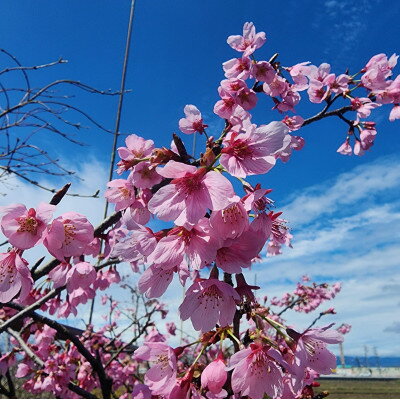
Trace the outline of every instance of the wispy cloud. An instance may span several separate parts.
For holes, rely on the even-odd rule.
[[[397,322],[393,322],[390,326],[386,327],[384,331],[387,332],[393,332],[399,334],[400,334],[400,321],[395,321]]]
[[[335,40],[326,43],[325,51],[325,55],[331,55],[333,47],[335,51],[335,63],[341,63],[348,60],[349,56],[351,57],[351,50],[356,48],[358,41],[362,40],[363,36],[368,33],[368,26],[365,22],[371,14],[374,7],[380,3],[380,0],[363,0],[356,2],[352,0],[328,0],[315,3],[317,13],[317,17],[313,24],[314,28],[319,30],[328,26],[330,37]],[[340,47],[336,46],[340,43]]]
[[[293,194],[284,208],[293,225],[303,225],[314,221],[319,217],[333,216],[335,213],[344,214],[354,214],[357,210],[362,209],[374,202],[379,197],[380,200],[394,193],[386,193],[389,189],[393,189],[400,186],[400,168],[395,157],[388,157],[375,162],[357,167],[350,171],[342,174],[332,181],[323,182],[322,184],[313,186],[299,192]]]

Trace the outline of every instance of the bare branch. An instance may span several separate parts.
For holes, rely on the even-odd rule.
[[[46,191],[53,193],[57,193],[57,190],[52,188],[48,188],[48,187],[42,185],[36,181],[31,179],[24,175],[10,168],[0,166],[0,168],[9,174],[14,174],[33,185],[38,187]],[[73,197],[94,198],[98,198],[99,190],[97,190],[94,194],[90,195],[84,195],[77,193],[71,193],[65,195]]]
[[[67,63],[68,61],[61,58],[59,60],[49,63],[41,65],[30,66],[26,67],[22,66],[12,67],[6,68],[1,71],[0,70],[0,75],[13,71],[19,70],[20,71],[25,70],[23,71],[31,70],[35,70],[50,67],[58,64]]]

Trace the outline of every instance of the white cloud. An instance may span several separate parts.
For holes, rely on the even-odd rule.
[[[389,190],[400,186],[400,166],[398,162],[392,158],[385,158],[375,163],[367,164],[357,167],[351,171],[340,175],[332,182],[325,182],[320,185],[316,185],[296,193],[288,200],[291,202],[284,207],[285,214],[293,226],[302,225],[315,221],[318,217],[330,216],[337,212],[341,212],[348,206],[356,210],[363,206],[364,201],[369,203]],[[363,200],[362,204],[359,200]]]

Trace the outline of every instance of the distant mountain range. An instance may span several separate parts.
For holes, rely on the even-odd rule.
[[[400,367],[400,357],[380,357],[372,356],[368,357],[360,356],[345,356],[345,360],[346,366],[357,367]],[[337,365],[340,366],[341,364],[340,359],[341,358],[337,357]]]

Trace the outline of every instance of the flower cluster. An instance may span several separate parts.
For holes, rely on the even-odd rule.
[[[303,149],[306,140],[292,134],[302,127],[326,117],[337,116],[348,125],[348,136],[338,152],[361,155],[373,145],[377,133],[374,122],[361,120],[370,117],[372,110],[385,104],[394,104],[389,120],[399,119],[399,79],[390,80],[398,56],[375,55],[358,73],[333,74],[329,64],[314,65],[304,62],[288,67],[281,66],[276,53],[266,61],[256,59],[254,53],[266,43],[265,32],[256,32],[253,23],[245,23],[242,35],[229,36],[228,43],[240,55],[223,63],[225,78],[220,84],[213,112],[225,122],[223,132],[210,134],[207,123],[196,106],[187,104],[177,126],[186,135],[200,135],[205,147],[199,158],[188,153],[182,140],[175,133],[170,147],[156,148],[154,142],[134,134],[127,136],[124,147],[118,148],[118,178],[107,183],[106,200],[115,205],[115,214],[96,229],[80,213],[68,212],[53,219],[55,205],[42,203],[35,209],[16,204],[2,208],[1,229],[12,248],[0,255],[0,302],[6,304],[0,315],[2,329],[10,329],[16,348],[0,359],[0,373],[15,363],[15,353],[22,353],[16,376],[27,378],[23,387],[33,393],[50,391],[59,397],[88,396],[100,385],[103,398],[124,390],[120,398],[261,398],[266,395],[273,398],[313,397],[314,380],[321,374],[330,374],[336,365],[336,358],[327,345],[341,343],[351,326],[312,328],[319,318],[336,312],[332,307],[322,313],[308,328],[299,332],[283,320],[282,313],[287,310],[310,313],[340,292],[340,284],[310,284],[306,275],[293,292],[260,305],[255,292],[260,287],[248,285],[244,275],[256,260],[281,254],[283,245],[291,247],[292,237],[287,223],[269,196],[272,190],[248,181],[267,173],[281,162],[289,161],[293,151]],[[78,313],[77,307],[95,297],[96,292],[118,283],[135,293],[115,265],[129,262],[133,273],[139,273],[136,299],[128,310],[122,310],[119,302],[107,294],[101,297],[101,303],[110,307],[106,326],[95,332],[91,325],[78,335],[68,336],[68,329],[32,311],[39,309],[58,318]],[[175,276],[186,290],[178,312],[182,321],[188,320],[201,337],[190,344],[184,337],[180,347],[171,347],[166,340],[176,335],[177,325],[168,321],[165,335],[156,329],[152,319],[157,312],[162,320],[168,311],[155,299],[163,295]],[[280,120],[262,124],[255,124],[250,113],[261,96],[269,96]],[[39,270],[23,259],[24,252],[41,244],[55,260]],[[305,90],[310,103],[325,105],[314,117],[305,119],[295,112]],[[9,326],[19,311],[25,323],[19,336]],[[121,316],[135,315],[131,325],[117,333]],[[134,325],[134,339],[125,341],[123,334]],[[157,218],[163,229],[156,231],[150,221]],[[362,97],[353,97],[357,89],[366,91]],[[331,110],[340,100],[344,104],[336,110]],[[56,342],[65,335],[65,346]],[[354,120],[346,118],[346,113],[354,113]],[[30,304],[28,319],[23,309]],[[355,139],[353,151],[350,144],[351,137]],[[141,339],[140,347],[130,347]]]
[[[314,282],[311,284],[307,284],[311,279],[306,275],[302,277],[302,282],[298,282],[296,289],[291,293],[284,294],[281,299],[276,298],[272,298],[270,302],[273,306],[293,308],[295,311],[309,313],[316,309],[324,302],[332,299],[341,291],[341,284],[337,282],[331,285],[325,283],[321,284],[318,284]]]

